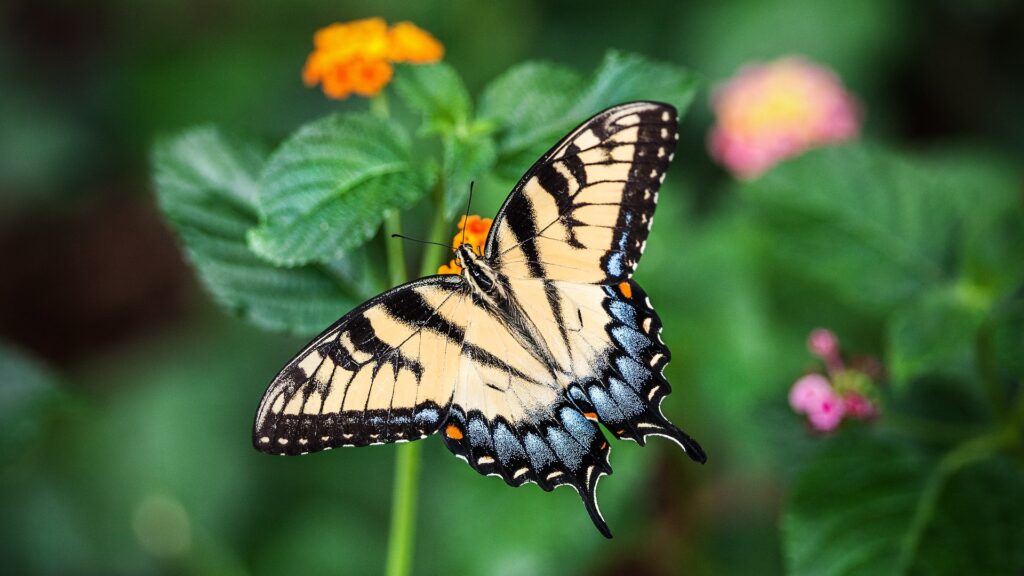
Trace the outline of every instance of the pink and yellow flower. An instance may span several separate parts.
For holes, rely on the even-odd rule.
[[[861,115],[859,105],[831,70],[799,57],[786,57],[767,63],[747,66],[713,93],[712,102],[716,123],[709,135],[708,145],[713,158],[740,178],[754,178],[783,159],[800,153],[810,148],[855,138],[860,131]]]

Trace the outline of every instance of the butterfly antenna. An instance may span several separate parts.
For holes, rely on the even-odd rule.
[[[465,215],[463,221],[462,233],[462,237],[460,241],[460,245],[465,244],[465,230],[471,205],[473,192],[475,181],[471,181],[470,185],[469,194]]]
[[[391,237],[394,238],[400,238],[406,240],[424,244],[430,244],[448,248],[447,245],[435,242],[417,239],[399,234],[392,234]]]

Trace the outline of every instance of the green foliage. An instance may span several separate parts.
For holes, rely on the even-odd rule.
[[[941,287],[926,293],[920,299],[893,313],[888,326],[888,342],[887,367],[894,381],[903,384],[918,376],[925,374],[948,376],[970,381],[975,371],[975,339],[988,311],[984,304],[977,302],[963,289]]]
[[[638,55],[609,51],[596,71],[586,80],[560,66],[543,63],[525,63],[511,69],[493,81],[484,91],[481,98],[480,115],[496,124],[499,134],[499,168],[504,178],[514,180],[534,161],[570,130],[591,115],[610,106],[634,100],[655,100],[673,104],[683,115],[695,95],[698,83],[695,75],[680,67],[653,61]]]
[[[669,399],[663,408],[690,429],[715,425],[737,439],[723,456],[748,470],[768,471],[785,459],[784,480],[793,482],[783,513],[782,549],[793,574],[1009,573],[1024,567],[1020,553],[1006,551],[1023,538],[1024,506],[1010,502],[1024,487],[1019,461],[1007,457],[1020,442],[1021,410],[1006,405],[1019,389],[1024,310],[1019,294],[1024,277],[1024,217],[1015,170],[973,152],[951,151],[911,157],[871,143],[813,150],[734,190],[709,216],[690,208],[675,169],[663,190],[658,227],[638,275],[666,320],[665,338],[675,353],[666,375],[693,403]],[[371,104],[372,112],[345,112],[308,123],[270,153],[205,127],[159,142],[152,158],[161,208],[178,233],[204,284],[221,304],[260,327],[311,334],[382,287],[381,223],[391,212],[410,211],[405,221],[429,221],[430,239],[446,243],[449,222],[462,211],[471,181],[515,181],[532,162],[579,122],[607,106],[638,99],[667,101],[684,113],[696,95],[698,80],[683,68],[612,50],[590,76],[547,61],[514,66],[487,84],[475,102],[458,73],[447,64],[398,67],[393,85],[399,110],[392,116],[384,95]],[[444,531],[420,533],[417,554],[429,563],[468,573],[491,571],[496,563],[529,574],[568,564],[598,549],[575,499],[507,489],[455,463],[425,473],[429,497],[422,510],[440,526],[461,528],[457,541]],[[891,384],[879,422],[842,427],[829,441],[808,436],[785,406],[785,390],[810,364],[804,342],[808,329],[821,325],[861,338],[883,353]],[[289,509],[269,533],[273,542],[344,543],[343,553],[359,558],[349,568],[373,571],[385,543],[310,505]],[[607,484],[606,513],[631,517],[629,502],[645,474],[640,459],[626,457]],[[388,486],[365,487],[366,476],[339,480],[348,492],[361,495],[346,504],[357,511],[378,505]],[[259,556],[269,572],[287,570],[289,556],[270,547]],[[320,555],[308,560],[309,569],[330,572],[334,558]],[[559,522],[523,522],[555,510]],[[325,484],[314,489],[326,500],[339,489]],[[437,253],[426,250],[422,269],[430,270]],[[490,545],[464,545],[487,533]],[[472,514],[498,500],[493,514]],[[551,540],[569,544],[544,549]],[[988,533],[963,527],[990,526]]]
[[[1017,496],[1024,488],[1021,466],[993,454],[993,447],[984,442],[967,443],[938,462],[931,461],[904,443],[853,435],[835,442],[809,465],[791,491],[783,519],[786,557],[791,575],[896,574],[1010,574],[1024,568],[1024,551],[1017,545],[1024,537],[1024,504]]]
[[[456,72],[445,63],[426,66],[410,66],[402,69],[396,79],[395,86],[406,106],[422,115],[423,124],[420,132],[425,135],[438,134],[442,140],[442,167],[437,177],[443,190],[443,211],[446,218],[451,218],[463,211],[470,184],[491,168],[496,159],[496,149],[487,124],[473,120],[469,93]]]
[[[308,334],[318,330],[380,288],[380,268],[370,243],[388,212],[412,208],[432,185],[440,194],[435,198],[443,218],[452,219],[463,210],[470,183],[496,168],[521,171],[572,126],[605,106],[643,97],[673,102],[683,112],[696,91],[694,77],[680,68],[612,51],[587,83],[569,70],[548,64],[527,63],[498,78],[482,93],[479,117],[474,117],[468,91],[455,70],[446,64],[399,67],[394,87],[406,108],[422,117],[418,138],[440,140],[440,159],[414,157],[412,138],[401,122],[384,114],[350,112],[328,116],[300,128],[268,156],[261,148],[225,137],[212,128],[195,129],[156,144],[152,165],[161,208],[176,228],[204,284],[224,307],[264,328]]]
[[[160,207],[177,232],[204,285],[226,309],[263,328],[309,334],[317,332],[343,311],[357,304],[364,295],[365,267],[358,264],[365,258],[358,254],[329,263],[286,268],[273,265],[254,254],[246,244],[246,234],[258,221],[258,175],[264,162],[264,154],[258,147],[229,139],[213,128],[197,128],[158,143],[153,153],[153,170]]]
[[[47,417],[63,397],[57,378],[49,369],[21,353],[0,343],[0,397],[0,419],[4,424],[4,432],[0,437],[0,466],[7,465],[37,441],[45,426]]]
[[[813,151],[785,163],[759,179],[739,186],[742,210],[761,239],[751,244],[765,258],[765,271],[788,282],[776,297],[796,310],[805,302],[828,298],[857,314],[859,321],[884,335],[885,365],[893,389],[880,419],[896,434],[882,439],[846,428],[797,473],[783,515],[783,544],[791,574],[907,574],[1014,573],[1024,568],[1024,555],[1011,543],[1024,538],[1024,509],[1013,495],[1024,489],[1022,464],[1005,456],[1009,447],[1020,444],[1020,414],[1011,414],[1006,404],[1012,389],[1019,395],[1019,374],[1012,373],[1009,349],[1022,350],[1017,312],[1022,278],[1020,257],[1024,228],[1014,172],[970,154],[903,155],[880,146],[854,145]],[[978,401],[988,401],[989,410],[976,408]]]
[[[1020,285],[1022,263],[1013,254],[1017,246],[1024,246],[1024,227],[1012,194],[1013,180],[1009,172],[986,165],[905,157],[882,147],[855,145],[814,150],[739,188],[749,212],[763,234],[773,240],[762,243],[768,258],[790,277],[814,285],[852,308],[877,319],[887,319],[888,345],[887,360],[896,384],[902,385],[927,373],[954,373],[962,376],[973,372],[973,343],[978,330],[999,301]]]
[[[414,65],[401,67],[395,77],[395,89],[409,108],[421,114],[424,120],[423,130],[427,133],[446,133],[465,129],[472,113],[469,93],[458,74],[450,65],[442,63],[427,65]]]
[[[425,188],[411,157],[409,138],[400,124],[364,113],[333,115],[302,127],[269,157],[259,182],[261,225],[250,233],[249,240],[254,251],[272,262],[285,266],[316,262],[329,262],[362,245],[375,234],[387,213],[411,207],[424,194]]]
[[[753,216],[774,241],[765,244],[774,261],[785,267],[787,273],[807,278],[848,303],[871,313],[884,314],[951,276],[947,261],[957,216],[946,188],[934,186],[935,178],[926,171],[878,148],[849,146],[814,150],[779,167],[763,177],[739,188]]]

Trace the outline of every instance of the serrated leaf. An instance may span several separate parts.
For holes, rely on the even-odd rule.
[[[971,381],[975,372],[975,341],[977,334],[992,304],[984,294],[978,294],[964,285],[935,288],[911,303],[895,311],[888,323],[887,369],[895,385],[902,387],[915,378],[925,375],[952,377],[962,381]]]
[[[588,87],[577,99],[570,114],[585,117],[609,106],[635,100],[651,100],[669,103],[676,107],[681,118],[694,98],[698,84],[697,76],[685,69],[671,64],[655,61],[640,55],[610,50],[593,76]]]
[[[534,145],[548,134],[552,122],[564,123],[564,116],[584,86],[583,78],[572,69],[548,62],[527,62],[513,67],[492,81],[481,94],[478,115],[482,119],[491,122],[501,129],[500,147],[502,151],[516,150]]]
[[[822,453],[802,474],[789,495],[783,518],[784,549],[789,573],[796,575],[897,574],[1011,574],[1024,568],[1024,549],[1015,544],[1024,540],[1024,502],[1015,496],[1024,490],[1024,477],[1018,467],[997,457],[986,459],[979,457],[969,462],[946,458],[937,463],[924,459],[906,445],[863,437],[840,439]]]
[[[502,176],[515,179],[534,161],[570,130],[590,116],[610,106],[634,100],[655,100],[674,104],[682,117],[695,95],[698,82],[693,74],[680,67],[651,60],[639,55],[609,51],[602,63],[585,83],[569,70],[553,65],[533,63],[514,68],[494,81],[485,91],[481,100],[480,116],[494,120],[502,131],[499,141],[499,151],[502,157]]]
[[[303,127],[278,148],[267,161],[260,180],[259,192],[261,215],[260,226],[249,234],[250,247],[263,257],[277,264],[289,266],[313,262],[329,262],[362,245],[374,235],[388,212],[409,207],[423,195],[425,185],[412,162],[408,136],[398,123],[366,114],[350,113],[330,116]]]
[[[816,150],[783,164],[757,180],[740,186],[742,198],[764,233],[766,251],[786,272],[822,285],[842,301],[862,311],[885,314],[929,288],[955,279],[951,258],[956,230],[962,215],[952,197],[957,192],[942,185],[941,177],[935,171],[878,147],[851,145]]]
[[[446,63],[437,64],[401,66],[395,76],[394,87],[407,107],[423,115],[424,126],[428,132],[454,131],[456,127],[465,126],[471,113],[470,96],[462,80],[454,69]]]
[[[196,267],[201,281],[223,307],[261,327],[304,334],[314,334],[355,305],[364,295],[360,289],[345,290],[342,286],[353,274],[345,275],[344,270],[358,264],[359,260],[281,269],[258,257],[246,245],[246,233],[257,221],[257,176],[262,168],[264,155],[256,146],[229,139],[213,128],[198,128],[159,142],[154,149],[153,168],[160,207],[180,236],[190,260]]]

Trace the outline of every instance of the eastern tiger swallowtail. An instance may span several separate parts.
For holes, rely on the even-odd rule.
[[[349,312],[299,352],[272,381],[262,399],[255,419],[253,443],[263,453],[295,455],[334,448],[416,440],[440,431],[446,447],[483,475],[497,475],[514,487],[532,481],[548,492],[561,484],[575,488],[600,533],[611,536],[596,502],[596,485],[601,475],[610,474],[609,446],[597,423],[616,436],[643,444],[648,435],[662,435],[676,442],[695,462],[707,459],[699,444],[663,417],[659,404],[671,389],[661,373],[671,354],[659,337],[662,325],[643,289],[631,278],[647,241],[658,194],[677,142],[677,113],[671,105],[636,101],[609,108],[583,123],[539,159],[520,180],[496,215],[481,258],[465,243],[454,252],[463,272],[426,277],[385,292]]]

